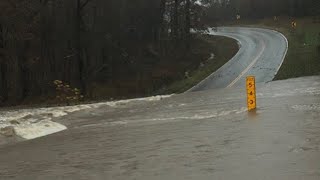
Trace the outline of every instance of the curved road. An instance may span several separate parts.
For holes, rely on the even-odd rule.
[[[288,41],[281,33],[271,30],[255,28],[231,27],[222,27],[218,29],[218,33],[211,30],[209,34],[229,37],[235,39],[239,42],[240,48],[239,52],[228,62],[214,73],[196,86],[188,91],[197,91],[238,86],[244,85],[246,76],[251,75],[256,76],[257,83],[272,81],[277,73],[282,64],[288,48]]]
[[[96,104],[91,108],[84,109],[53,120],[67,126],[68,130],[40,138],[4,146],[0,146],[0,179],[9,180],[165,180],[191,180],[228,179],[246,180],[250,179],[313,180],[320,180],[320,76],[271,82],[257,87],[258,108],[257,112],[248,114],[246,110],[246,93],[244,88],[232,88],[186,93],[155,101],[134,101],[110,104],[100,106]],[[238,60],[232,59],[224,68],[239,66],[239,72],[248,68],[248,72],[244,73],[233,86],[241,84],[241,78],[252,72],[260,72],[264,75],[256,74],[258,81],[267,81],[272,79],[274,74],[279,66],[275,66],[273,71],[263,69],[256,71],[254,66],[278,64],[269,59],[265,53],[264,46],[254,46],[260,43],[248,43],[242,45],[242,49],[237,56],[246,56],[243,48],[247,45],[246,49],[251,50],[254,57],[241,68]],[[285,50],[279,50],[286,47],[266,47],[266,49],[274,49],[275,53],[273,57],[280,57]],[[274,41],[282,39],[275,34],[266,30],[265,34],[274,34]],[[252,33],[245,36],[261,36],[254,31],[245,30]],[[268,44],[272,39],[259,42]],[[281,64],[281,57],[277,62]],[[252,63],[255,58],[258,62]],[[230,34],[234,35],[229,28]]]

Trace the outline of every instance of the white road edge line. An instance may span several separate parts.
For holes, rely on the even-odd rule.
[[[226,37],[236,40],[239,47],[239,49],[237,53],[236,53],[234,57],[233,57],[226,63],[229,63],[232,59],[236,57],[242,47],[241,41],[238,39],[234,37],[227,35],[223,35],[215,34],[211,32],[210,34],[210,32],[207,34],[210,35],[215,36]],[[191,92],[195,89],[200,86],[213,76],[222,68],[225,64],[222,66],[217,70],[204,79],[194,86],[185,92],[185,93],[190,92]],[[211,28],[209,28],[209,31],[211,30],[213,29]]]
[[[274,30],[273,31],[278,33],[285,39],[286,43],[286,49],[282,59],[282,61],[279,65],[279,67],[278,67],[276,72],[275,75],[276,76],[277,75],[279,71],[282,66],[282,65],[284,62],[285,58],[286,58],[289,46],[289,44],[288,40],[285,35],[284,36],[281,32]]]
[[[285,39],[286,43],[286,49],[281,62],[278,67],[276,73],[273,75],[276,75],[279,71],[286,57],[288,51],[289,43],[287,39],[281,32],[272,29],[268,29],[275,32],[279,34]],[[201,85],[206,81],[212,77],[219,69],[218,70],[214,72],[199,83],[194,86],[185,92],[190,92],[196,88]],[[243,74],[244,70],[233,82],[226,87],[227,88],[229,88],[233,86],[245,73],[244,72]],[[231,38],[237,40],[239,44],[239,49],[238,53],[239,53],[241,46],[241,42],[233,37],[226,35],[219,35],[217,36],[222,36]],[[211,33],[209,33],[207,34],[211,35],[215,35]],[[253,66],[254,62],[252,65],[252,63],[248,66]],[[211,28],[209,28],[209,31],[213,29]],[[262,51],[261,53],[260,57],[262,55]],[[246,68],[248,69],[247,71],[251,68]],[[264,48],[265,50],[265,47]]]

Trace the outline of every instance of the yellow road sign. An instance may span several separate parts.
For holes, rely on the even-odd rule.
[[[256,109],[256,91],[255,78],[254,76],[250,76],[246,78],[248,79],[246,81],[247,93],[247,99],[248,111],[251,111]]]

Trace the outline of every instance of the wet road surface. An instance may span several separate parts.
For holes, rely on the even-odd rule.
[[[240,45],[240,51],[227,63],[210,76],[196,86],[188,91],[198,91],[212,89],[240,86],[244,84],[244,80],[247,76],[252,75],[256,77],[257,82],[269,82],[273,80],[278,71],[281,66],[287,51],[288,43],[286,38],[281,33],[271,30],[255,28],[250,28],[220,27],[217,32],[210,30],[210,34],[229,37],[237,40]]]
[[[79,180],[86,179],[100,180],[110,179],[115,180],[157,180],[170,179],[179,180],[194,179],[198,180],[207,179],[229,179],[246,180],[250,179],[313,180],[320,180],[320,77],[308,77],[257,85],[258,99],[258,111],[249,115],[246,111],[245,87],[232,88],[188,93],[174,96],[155,102],[137,102],[121,105],[117,107],[103,106],[93,109],[83,110],[55,120],[66,125],[68,130],[45,137],[6,146],[0,148],[0,179],[43,180],[72,179]]]

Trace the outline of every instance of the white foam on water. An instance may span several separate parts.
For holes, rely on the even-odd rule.
[[[291,107],[292,109],[300,111],[313,111],[317,110],[316,111],[320,110],[320,104],[312,104],[308,105],[295,105]]]
[[[165,98],[171,97],[173,95],[168,95],[164,96],[155,96],[144,98],[130,99],[126,100],[106,102],[90,104],[86,104],[71,106],[57,107],[26,109],[22,109],[6,111],[0,111],[0,128],[3,128],[11,126],[14,127],[16,134],[21,137],[27,139],[32,139],[44,136],[62,131],[67,129],[67,127],[61,124],[51,121],[53,117],[54,118],[62,117],[74,112],[89,109],[100,108],[98,107],[108,106],[114,108],[120,107],[132,102],[146,101],[148,102],[155,101],[159,101]]]
[[[37,123],[23,124],[21,124],[14,127],[14,128],[16,135],[28,140],[33,139],[40,137],[41,137],[55,133],[62,131],[67,129],[67,127],[61,124],[48,120],[44,120]]]
[[[144,123],[155,122],[172,121],[191,120],[200,120],[216,118],[224,116],[240,114],[246,112],[247,112],[247,108],[243,107],[243,108],[232,110],[217,112],[209,112],[199,113],[189,116],[175,116],[165,117],[151,118],[141,119],[137,118],[128,120],[123,120],[111,122],[107,122],[95,124],[85,125],[77,128],[95,127],[100,126],[98,127],[105,126],[113,126],[124,125],[135,124]]]
[[[319,89],[315,87],[312,87],[308,88],[302,88],[290,90],[284,91],[286,92],[276,93],[272,94],[272,98],[280,97],[291,96],[295,96],[300,94],[307,95],[319,95],[320,93],[320,89]]]

